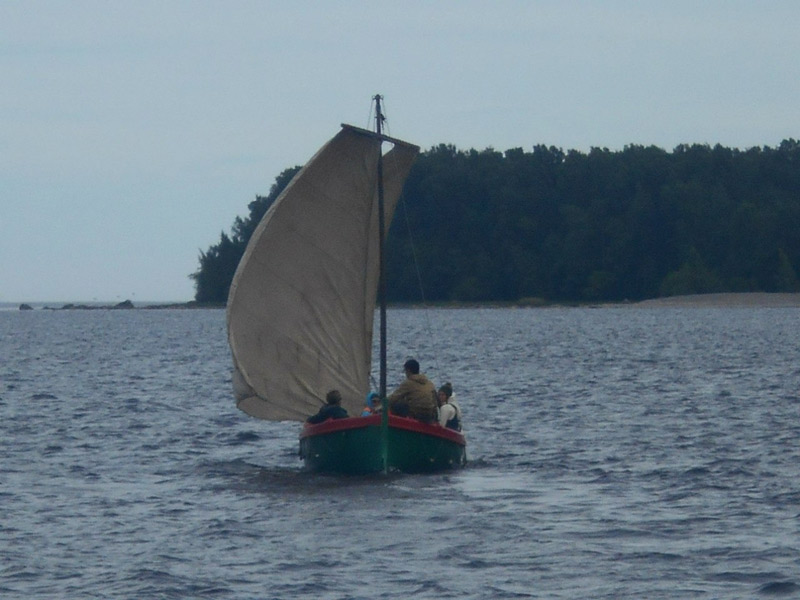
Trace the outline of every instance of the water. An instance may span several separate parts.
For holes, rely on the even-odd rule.
[[[435,382],[452,381],[465,415],[470,463],[463,471],[439,475],[342,478],[302,473],[297,453],[298,425],[255,421],[233,408],[223,311],[0,311],[0,598],[549,598],[743,598],[800,597],[800,308],[576,308],[550,309],[390,310],[389,384],[399,383],[404,357],[414,354]]]

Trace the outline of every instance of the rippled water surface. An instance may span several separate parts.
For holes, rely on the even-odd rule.
[[[800,308],[628,308],[390,310],[389,384],[399,383],[403,358],[413,354],[435,382],[452,381],[465,414],[470,464],[461,471],[441,475],[346,478],[303,474],[297,454],[298,424],[258,422],[235,410],[230,391],[229,360],[223,311],[0,311],[0,598],[646,598],[650,599],[800,597]]]

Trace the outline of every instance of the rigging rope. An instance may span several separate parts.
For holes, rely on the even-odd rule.
[[[422,311],[425,316],[424,328],[426,332],[426,337],[431,340],[435,339],[424,288],[416,247],[409,217],[409,212],[406,202],[405,194],[401,193],[398,203],[402,205],[403,213],[410,246],[422,304]],[[384,134],[390,135],[389,118],[388,120],[385,99],[382,101],[384,121],[383,119]],[[440,373],[438,358],[435,352],[431,352],[434,372]],[[374,112],[374,103],[371,103],[369,114],[368,123],[372,123],[375,117]],[[373,385],[375,385],[374,379],[371,375]]]
[[[409,218],[409,213],[405,199],[404,192],[400,197],[400,204],[402,205],[403,213],[411,249],[414,266],[422,302],[423,312],[425,316],[425,327],[428,339],[435,339],[433,333],[433,329],[430,317],[428,304],[425,295],[424,287],[414,238]],[[433,359],[435,370],[440,372],[437,355],[433,352]]]

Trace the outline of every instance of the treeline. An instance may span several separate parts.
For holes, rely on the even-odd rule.
[[[388,296],[394,302],[426,302],[535,300],[567,302],[621,301],[682,294],[721,292],[798,292],[800,287],[796,269],[800,266],[800,142],[789,138],[778,146],[743,150],[704,145],[680,145],[671,152],[652,146],[628,146],[622,151],[594,148],[587,153],[539,145],[531,149],[462,151],[444,144],[421,153],[410,174],[387,241]],[[230,235],[223,233],[219,243],[201,253],[199,270],[193,274],[198,302],[224,302],[233,273],[250,235],[265,211],[296,172],[296,168],[282,172],[268,195],[250,203],[248,218],[237,218]]]

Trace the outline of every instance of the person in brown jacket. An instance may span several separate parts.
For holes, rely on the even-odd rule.
[[[399,416],[408,416],[426,423],[435,423],[437,419],[437,399],[435,386],[424,374],[419,373],[420,367],[418,361],[410,359],[405,362],[404,367],[406,378],[388,398],[388,404],[390,412]]]

